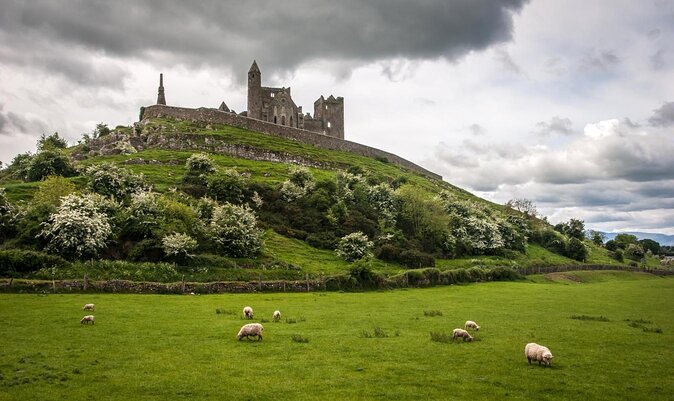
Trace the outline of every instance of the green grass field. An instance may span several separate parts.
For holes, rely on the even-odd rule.
[[[523,282],[504,282],[368,293],[314,293],[232,294],[204,296],[107,295],[100,294],[60,295],[0,294],[0,400],[54,400],[295,399],[319,400],[336,399],[607,400],[669,400],[674,391],[674,279],[622,272],[581,272],[534,276]],[[283,312],[281,323],[265,322],[264,341],[237,341],[235,337],[244,320],[239,316],[244,305],[253,306],[257,319],[270,320],[275,308]],[[430,332],[449,334],[470,318],[483,326],[472,343],[432,342]],[[551,369],[527,364],[522,349],[530,340],[548,346],[555,356]],[[96,302],[96,325],[79,325],[84,302]],[[301,336],[309,342],[293,342],[293,335]],[[610,321],[594,320],[603,316]]]

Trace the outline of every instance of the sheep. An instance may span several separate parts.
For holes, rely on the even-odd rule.
[[[238,334],[237,335],[237,339],[240,340],[244,337],[249,338],[249,336],[258,336],[258,341],[262,341],[262,332],[264,329],[262,325],[258,323],[250,323],[242,326]]]
[[[466,330],[458,328],[457,328],[453,330],[451,340],[453,343],[456,338],[461,337],[465,343],[467,341],[469,342],[473,340],[473,338]]]
[[[471,329],[475,329],[473,330],[479,331],[480,327],[478,324],[473,321],[469,320],[465,322],[465,328],[466,330]]]
[[[534,343],[528,343],[525,347],[525,355],[530,365],[532,360],[538,361],[539,365],[543,362],[544,366],[550,366],[553,355],[547,347]]]
[[[92,303],[87,303],[89,304],[85,304],[82,309],[84,310],[88,310],[95,311],[95,305]]]
[[[251,319],[253,318],[253,309],[249,306],[247,306],[243,308],[243,312],[244,318]]]
[[[87,324],[90,322],[91,324],[95,324],[95,319],[94,315],[87,315],[83,317],[80,322],[82,324]]]
[[[280,320],[281,316],[281,312],[277,310],[273,313],[273,319],[276,323],[277,322]]]

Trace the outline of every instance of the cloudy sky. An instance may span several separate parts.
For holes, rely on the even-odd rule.
[[[16,154],[32,150],[39,134],[57,131],[73,143],[99,123],[128,125],[137,120],[139,106],[155,103],[159,72],[164,72],[167,104],[188,107],[217,107],[223,100],[236,111],[245,110],[245,75],[253,59],[257,59],[266,86],[292,86],[295,102],[309,110],[320,94],[345,96],[345,134],[348,139],[397,153],[442,175],[448,181],[500,204],[517,197],[531,199],[553,224],[573,217],[584,219],[588,228],[610,231],[636,230],[674,234],[674,0],[440,0],[240,1],[126,0],[106,1],[0,0],[0,160],[7,164]]]

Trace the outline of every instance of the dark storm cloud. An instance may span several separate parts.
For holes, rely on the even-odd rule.
[[[3,105],[0,103],[0,135],[12,135],[21,134],[38,135],[46,132],[47,126],[43,121],[34,118],[26,117],[10,111],[5,111]]]
[[[655,110],[653,116],[649,120],[649,124],[656,126],[666,127],[674,125],[674,102],[666,102],[659,108]]]
[[[268,72],[287,71],[308,60],[347,60],[355,64],[397,58],[416,60],[443,58],[453,60],[473,50],[477,50],[510,40],[512,35],[512,15],[520,10],[528,0],[430,0],[415,2],[404,0],[377,0],[365,2],[349,0],[315,2],[310,0],[220,1],[213,0],[197,2],[152,0],[141,2],[135,0],[97,1],[2,0],[0,30],[5,36],[2,47],[12,47],[12,43],[25,42],[29,44],[20,50],[29,53],[40,52],[37,62],[59,55],[68,59],[68,51],[47,55],[51,46],[57,50],[64,46],[114,57],[141,59],[156,63],[160,60],[193,66],[212,65],[231,68],[242,77],[255,57]]]

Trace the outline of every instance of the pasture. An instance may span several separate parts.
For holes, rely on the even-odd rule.
[[[278,400],[375,399],[398,400],[424,399],[517,400],[669,400],[674,390],[674,279],[627,272],[577,272],[534,277],[522,282],[501,282],[365,293],[291,293],[235,294],[193,296],[94,294],[52,295],[0,294],[0,400],[132,400],[223,399]],[[245,305],[253,306],[256,322],[264,321],[264,341],[235,340],[239,328],[248,321],[240,315]],[[548,346],[554,355],[551,369],[527,364],[523,351],[524,345],[531,341]],[[462,326],[468,318],[482,325],[471,343],[442,342],[444,333],[449,336],[453,328]],[[96,325],[81,325],[78,320],[89,313],[96,315]],[[271,322],[272,311],[278,309],[283,313],[280,323]],[[96,303],[96,312],[82,311],[84,303]]]

